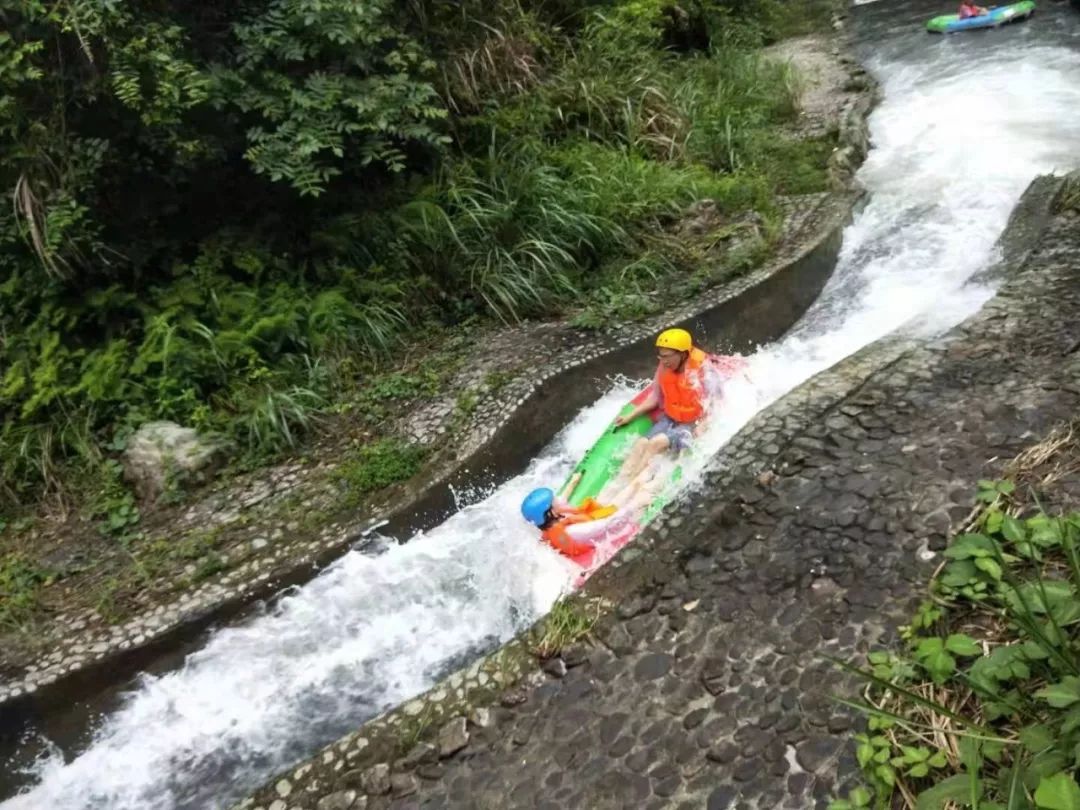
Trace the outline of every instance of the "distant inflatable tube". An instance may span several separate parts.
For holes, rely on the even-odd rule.
[[[938,16],[927,22],[927,30],[932,33],[952,33],[962,31],[999,27],[1003,25],[1027,19],[1036,9],[1034,0],[1022,0],[1020,2],[988,9],[988,14],[962,19],[956,14]]]

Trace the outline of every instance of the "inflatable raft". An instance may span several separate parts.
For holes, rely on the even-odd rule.
[[[932,33],[949,33],[975,29],[996,28],[1002,25],[1026,19],[1035,11],[1035,3],[1031,0],[1021,0],[1021,2],[990,8],[987,14],[963,19],[956,15],[944,15],[933,18],[927,24],[927,30]]]
[[[639,416],[620,428],[612,422],[569,475],[563,487],[578,473],[581,477],[567,501],[572,505],[579,506],[588,498],[596,498],[608,483],[619,473],[624,459],[635,441],[649,432],[661,412],[655,411]],[[606,533],[595,541],[590,551],[570,559],[582,569],[576,579],[573,587],[579,587],[589,576],[610,559],[659,514],[676,493],[683,474],[682,465],[676,460],[654,498],[645,508],[614,523]],[[743,372],[747,364],[745,358],[738,356],[714,356],[707,361],[721,382]],[[620,415],[626,414],[647,397],[653,387],[651,383],[621,409]]]

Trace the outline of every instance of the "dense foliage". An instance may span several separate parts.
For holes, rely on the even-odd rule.
[[[931,598],[922,605],[903,632],[905,648],[870,652],[868,670],[856,670],[869,684],[867,702],[858,706],[869,715],[868,728],[856,737],[856,754],[866,781],[830,806],[834,810],[909,808],[916,810],[968,807],[990,810],[1066,810],[1080,805],[1080,663],[1080,513],[1052,514],[1022,508],[1011,500],[1015,489],[1013,481],[982,481],[977,498],[986,506],[969,531],[954,538],[931,588]]]
[[[658,239],[663,223],[697,198],[713,197],[725,211],[768,210],[772,193],[814,189],[821,172],[791,170],[798,157],[776,128],[793,113],[794,88],[787,69],[760,61],[751,48],[820,11],[814,7],[742,0],[553,0],[368,0],[244,0],[234,3],[179,3],[168,0],[0,0],[0,183],[15,203],[0,210],[0,502],[27,503],[99,464],[141,420],[167,418],[227,435],[255,454],[290,443],[311,414],[342,396],[371,363],[409,334],[477,317],[520,318],[594,304],[602,317],[619,314],[611,289],[640,291],[663,275],[687,270]]]

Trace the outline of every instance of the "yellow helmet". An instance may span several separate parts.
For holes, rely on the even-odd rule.
[[[692,338],[689,332],[683,329],[675,328],[663,331],[658,337],[655,345],[660,348],[666,348],[682,352],[690,352],[693,346]]]

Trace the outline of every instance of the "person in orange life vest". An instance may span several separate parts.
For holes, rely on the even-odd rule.
[[[641,480],[635,480],[612,497],[610,506],[591,498],[586,498],[579,507],[572,506],[567,502],[582,475],[577,472],[558,495],[548,488],[535,489],[523,501],[521,511],[526,520],[539,527],[544,541],[566,556],[576,557],[593,550],[596,541],[609,530],[619,525],[639,509],[647,505],[655,496],[655,492]]]
[[[629,453],[618,478],[624,481],[635,480],[655,457],[672,447],[678,452],[689,446],[704,412],[706,394],[704,368],[707,354],[694,346],[690,333],[682,329],[668,329],[659,335],[656,342],[658,366],[653,385],[648,396],[628,414],[615,418],[616,426],[624,425],[641,415],[660,408],[662,412],[646,436],[638,440]]]
[[[989,11],[984,7],[979,6],[970,0],[961,0],[958,15],[960,19],[968,19],[974,17],[986,15]]]

